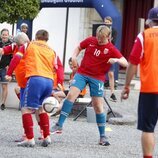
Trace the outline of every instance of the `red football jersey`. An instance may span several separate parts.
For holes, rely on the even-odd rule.
[[[104,82],[105,80],[105,74],[109,71],[111,64],[107,63],[110,58],[121,58],[122,56],[122,55],[118,49],[111,43],[110,42],[104,45],[99,45],[96,37],[91,37],[87,38],[80,43],[80,47],[83,49],[85,49],[85,53],[80,66],[78,69],[78,73],[89,76],[102,81]]]

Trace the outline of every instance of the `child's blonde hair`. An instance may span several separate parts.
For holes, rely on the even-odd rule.
[[[111,29],[108,27],[104,25],[102,25],[98,27],[96,33],[97,36],[104,36],[105,38],[109,37],[111,33]]]

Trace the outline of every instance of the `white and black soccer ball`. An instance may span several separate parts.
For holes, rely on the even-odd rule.
[[[57,111],[59,107],[59,103],[57,99],[54,97],[48,97],[44,99],[42,105],[44,110],[48,113],[50,113],[55,114]]]

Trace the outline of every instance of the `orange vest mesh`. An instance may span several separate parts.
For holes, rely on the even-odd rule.
[[[26,77],[28,78],[32,76],[39,76],[52,79],[53,81],[54,77],[53,72],[54,66],[53,66],[55,58],[55,54],[53,50],[48,46],[46,42],[42,41],[34,41],[30,43],[26,51],[27,51],[26,60]]]
[[[140,71],[141,87],[140,91],[143,92],[148,92],[148,93],[152,92],[157,93],[158,91],[158,28],[150,28],[144,31],[144,52],[142,60],[140,63]]]

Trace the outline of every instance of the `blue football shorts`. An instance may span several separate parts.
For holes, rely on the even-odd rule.
[[[138,124],[137,128],[142,131],[145,132],[153,133],[158,119],[158,94],[148,93],[143,93],[141,92],[139,97],[138,110]]]
[[[46,78],[37,76],[33,76],[32,78],[31,76],[27,82],[27,85],[25,89],[23,97],[24,97],[22,101],[22,107],[26,107],[32,109],[37,109],[42,106],[42,103],[45,98],[51,95],[52,92],[53,82],[51,79]]]
[[[102,97],[104,93],[104,82],[93,78],[88,76],[77,73],[76,73],[72,82],[70,86],[72,86],[76,87],[81,90],[83,90],[87,84],[88,84],[88,85],[90,89],[90,96],[93,97]]]

